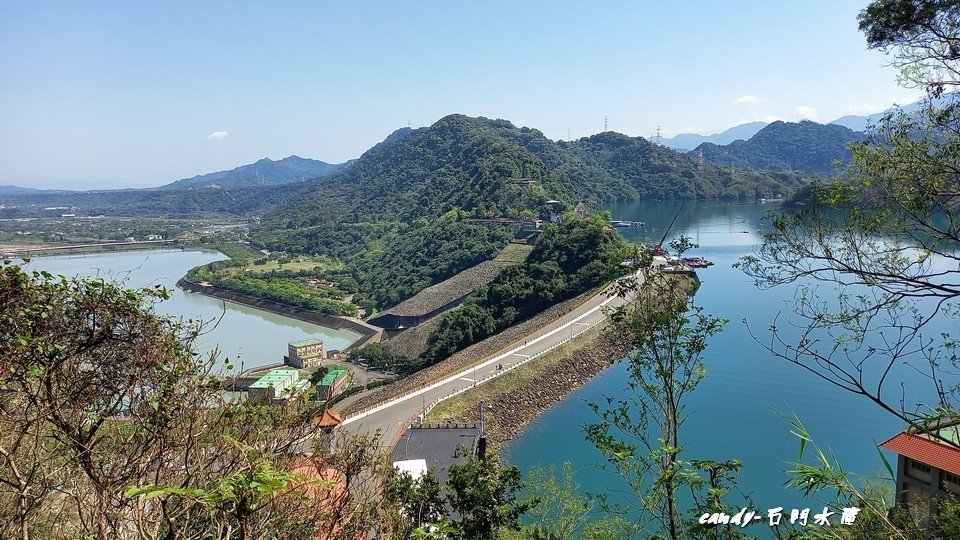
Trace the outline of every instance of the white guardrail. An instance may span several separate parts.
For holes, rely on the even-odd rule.
[[[501,369],[496,370],[483,378],[475,381],[474,384],[457,389],[446,395],[435,399],[425,406],[415,417],[421,425],[425,417],[430,411],[440,403],[444,401],[469,390],[492,379],[502,375],[514,369],[551,351],[560,346],[569,342],[605,321],[605,319],[602,319],[586,325],[585,328],[539,352],[511,364]]]
[[[517,352],[570,327],[577,324],[589,327],[561,340],[547,348],[518,362],[513,362],[514,366],[539,356],[581,334],[588,329],[605,320],[605,317],[590,324],[578,322],[604,307],[617,297],[611,296],[571,321],[513,348],[508,351],[480,363],[470,368],[465,369],[434,383],[421,388],[402,393],[383,403],[360,410],[345,417],[341,425],[345,425],[361,419],[374,413],[392,406],[397,403],[424,393],[457,380],[463,378],[479,369],[487,367],[517,353]],[[454,392],[459,393],[477,385],[476,380],[474,384],[461,388],[455,389]],[[448,398],[452,396],[445,396],[439,400]],[[491,377],[487,376],[483,381],[484,382]]]

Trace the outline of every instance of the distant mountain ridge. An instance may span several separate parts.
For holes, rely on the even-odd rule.
[[[748,140],[737,140],[725,146],[708,143],[701,144],[690,154],[702,154],[705,161],[719,165],[729,165],[775,171],[799,170],[809,171],[828,176],[837,173],[836,162],[847,163],[850,159],[849,144],[864,141],[867,135],[836,124],[821,124],[805,120],[797,123],[779,121],[769,124]]]
[[[13,185],[0,185],[0,195],[12,195],[33,194],[57,192],[66,191],[64,190],[48,190],[24,187]]]
[[[323,177],[337,172],[350,165],[352,161],[339,164],[330,164],[322,161],[304,158],[294,155],[275,161],[264,158],[252,164],[244,165],[230,170],[216,172],[179,180],[159,187],[158,189],[215,188],[260,186],[285,184]]]
[[[727,145],[738,139],[747,140],[769,124],[765,122],[752,122],[732,127],[720,133],[709,135],[690,133],[680,133],[673,137],[662,139],[661,144],[670,148],[681,150],[691,150],[703,143],[711,143],[719,145]],[[911,113],[922,108],[925,100],[921,100],[901,106],[891,107],[886,110],[865,116],[855,115],[847,115],[826,123],[844,126],[854,131],[864,132],[869,128],[878,124],[885,115],[894,110]],[[946,102],[948,96],[944,96],[939,102]]]
[[[682,133],[670,138],[663,139],[661,142],[664,146],[679,150],[691,150],[704,143],[711,143],[721,145],[725,145],[740,139],[746,140],[753,136],[763,128],[768,125],[766,122],[752,122],[732,127],[720,133],[716,133],[711,135],[705,135],[689,133]]]

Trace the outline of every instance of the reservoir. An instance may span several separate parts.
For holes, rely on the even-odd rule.
[[[681,440],[686,442],[685,459],[740,460],[744,463],[739,479],[739,491],[752,497],[752,507],[764,516],[769,508],[812,509],[811,515],[821,510],[832,491],[806,496],[800,492],[782,487],[799,452],[799,439],[790,433],[792,428],[778,413],[792,419],[795,413],[825,452],[831,451],[844,468],[857,474],[849,479],[856,487],[886,471],[876,446],[904,428],[899,420],[864,398],[836,388],[806,370],[774,356],[758,342],[769,343],[769,326],[778,313],[790,314],[789,302],[794,298],[796,286],[783,286],[768,290],[757,290],[749,276],[731,266],[760,242],[761,219],[771,206],[758,203],[730,204],[717,201],[687,202],[667,240],[684,233],[702,246],[689,254],[702,256],[716,264],[697,273],[703,282],[694,299],[706,313],[729,320],[723,331],[710,340],[705,355],[707,376],[689,397],[686,423],[682,426]],[[572,393],[534,421],[501,450],[505,459],[525,472],[538,466],[572,464],[583,492],[614,494],[630,489],[616,473],[598,469],[602,456],[584,439],[583,425],[599,421],[587,403],[605,404],[605,396],[625,397],[626,365],[618,363]],[[658,242],[680,205],[669,202],[629,202],[608,207],[616,220],[646,221],[647,227],[618,229],[628,239]],[[912,390],[930,385],[920,374],[900,367],[895,369],[897,380],[904,381],[909,405]],[[955,331],[956,321],[942,321],[941,325],[926,332]],[[766,525],[748,527],[746,533],[767,538]],[[888,400],[899,404],[899,385],[889,388]],[[812,447],[807,445],[805,462],[813,463]],[[731,504],[742,504],[742,498],[735,494]],[[887,454],[895,468],[895,456]]]
[[[154,309],[161,314],[204,322],[207,331],[198,338],[197,347],[202,352],[207,353],[217,349],[221,360],[229,359],[233,365],[244,369],[282,362],[288,342],[311,338],[323,340],[327,350],[342,350],[359,336],[351,332],[331,329],[235,303],[181,290],[174,285],[191,268],[226,258],[221,252],[209,251],[150,250],[33,258],[29,264],[25,265],[26,270],[45,270],[54,274],[89,277],[100,276],[125,283],[128,287],[139,288],[162,285],[171,292],[171,299],[155,304]]]

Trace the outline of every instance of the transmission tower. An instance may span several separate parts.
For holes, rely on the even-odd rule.
[[[608,131],[608,118],[606,115],[604,118],[604,132]]]
[[[698,150],[698,170],[703,170],[704,166],[704,157],[702,148]]]

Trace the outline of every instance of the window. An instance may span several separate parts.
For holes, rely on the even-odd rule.
[[[926,483],[930,483],[932,479],[932,467],[929,465],[922,462],[911,459],[908,459],[909,464],[906,472],[907,476],[920,480]]]
[[[960,494],[960,475],[956,475],[945,471],[941,471],[941,489],[948,491],[955,494]]]

